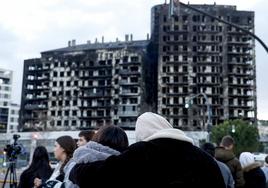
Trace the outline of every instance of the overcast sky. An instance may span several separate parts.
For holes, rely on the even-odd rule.
[[[96,36],[101,41],[101,36],[105,36],[105,41],[114,41],[117,37],[123,41],[124,35],[132,33],[135,39],[146,39],[146,34],[150,32],[150,10],[153,5],[162,3],[166,0],[135,0],[131,1],[127,0],[8,0],[0,0],[1,4],[0,9],[0,67],[12,70],[14,71],[14,82],[12,100],[18,103],[20,103],[23,66],[23,60],[31,58],[40,57],[40,52],[67,46],[67,41],[75,38],[78,44],[84,43],[88,40],[95,41]],[[268,4],[268,0],[215,0],[193,0],[189,3],[214,4],[212,3],[222,4],[237,5],[237,10],[248,10],[255,11],[255,33],[268,45],[268,29],[267,20],[268,14],[267,10]],[[268,101],[266,98],[268,95],[268,76],[266,76],[268,68],[268,55],[262,47],[258,44],[256,45],[257,69],[257,86],[258,108],[258,118],[268,120]],[[187,4],[188,1],[181,1]]]

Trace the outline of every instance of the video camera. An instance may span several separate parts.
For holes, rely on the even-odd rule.
[[[6,152],[6,155],[9,160],[9,161],[13,161],[16,160],[18,155],[21,154],[22,150],[22,146],[17,143],[17,141],[20,137],[20,135],[14,134],[13,137],[14,141],[13,144],[10,144],[6,145],[5,149],[4,147],[4,151]]]

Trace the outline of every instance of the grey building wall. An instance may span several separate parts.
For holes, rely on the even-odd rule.
[[[0,132],[7,132],[8,125],[9,111],[10,106],[11,102],[12,82],[12,78],[13,72],[9,70],[4,69],[0,69]]]

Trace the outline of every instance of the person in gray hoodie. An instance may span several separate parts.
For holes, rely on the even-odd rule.
[[[123,129],[119,127],[109,125],[111,126],[105,126],[101,127],[93,137],[91,141],[90,141],[85,145],[80,147],[74,152],[73,159],[77,164],[94,162],[95,161],[104,160],[110,156],[113,155],[118,155],[125,150],[128,146],[128,139],[126,134]]]

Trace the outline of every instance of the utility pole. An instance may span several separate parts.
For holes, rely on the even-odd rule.
[[[185,108],[189,108],[193,101],[193,99],[198,98],[196,97],[203,96],[205,98],[205,102],[207,107],[207,114],[208,118],[207,123],[206,130],[208,133],[208,141],[210,141],[210,134],[212,126],[212,121],[211,117],[212,115],[211,108],[211,104],[209,102],[207,95],[205,93],[201,92],[202,93],[199,93],[191,97],[187,100],[185,104]]]

